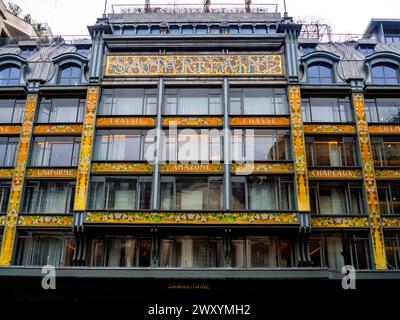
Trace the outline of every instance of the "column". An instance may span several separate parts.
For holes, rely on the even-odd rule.
[[[370,141],[369,130],[365,112],[364,93],[353,93],[352,98],[355,111],[356,123],[359,144],[359,148],[362,165],[364,193],[366,201],[369,218],[370,229],[375,267],[378,270],[382,270],[387,268],[386,258],[382,225],[381,220],[377,188],[375,173]]]
[[[152,210],[159,210],[159,200],[160,178],[160,160],[161,148],[162,126],[162,110],[164,90],[164,83],[163,78],[160,77],[158,85],[158,103],[156,125],[156,133],[155,140],[156,138],[155,144],[156,143],[153,171],[152,198],[152,202],[151,207]]]
[[[27,94],[26,103],[22,125],[18,150],[16,164],[13,174],[10,196],[7,210],[6,221],[3,237],[0,261],[0,265],[8,266],[12,264],[12,257],[14,249],[15,239],[22,198],[25,176],[31,141],[33,129],[33,125],[38,99],[38,93]]]
[[[82,134],[80,152],[78,167],[76,186],[74,204],[74,211],[85,211],[86,209],[88,191],[90,175],[91,163],[95,131],[96,113],[100,92],[100,88],[97,86],[89,86],[87,93],[85,111]]]
[[[230,168],[231,156],[230,121],[229,116],[229,83],[227,78],[225,76],[223,83],[223,95],[224,99],[223,104],[224,110],[223,108],[224,114],[223,121],[224,157],[224,210],[231,210],[231,194],[230,190],[231,182]]]

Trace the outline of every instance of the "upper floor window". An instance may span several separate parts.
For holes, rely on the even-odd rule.
[[[241,29],[241,33],[244,34],[252,34],[253,32],[253,26],[251,25],[242,25]]]
[[[77,53],[85,57],[89,57],[88,56],[90,52],[90,47],[77,47],[76,52]]]
[[[75,182],[65,181],[28,181],[24,193],[24,201],[23,212],[28,213],[47,213],[51,214],[66,213],[71,213],[73,209],[74,192],[75,188]]]
[[[400,214],[400,183],[396,181],[391,181],[389,182],[378,182],[378,194],[379,204],[380,210],[382,215]]]
[[[307,162],[308,166],[325,167],[358,166],[356,142],[354,137],[342,137],[338,138],[334,137],[306,137],[306,142]]]
[[[24,110],[25,106],[25,100],[5,99],[0,99],[0,123],[22,123]]]
[[[26,59],[31,56],[31,55],[37,51],[37,48],[35,47],[24,47],[26,48],[22,48],[19,54],[22,57]]]
[[[310,201],[312,214],[327,215],[355,215],[364,214],[363,194],[361,185],[357,182],[310,182]]]
[[[198,237],[184,236],[179,237],[165,237],[160,240],[160,267],[167,268],[213,268],[222,267],[223,263],[223,251],[222,238],[206,237],[196,236]]]
[[[0,181],[0,213],[7,213],[8,203],[11,187],[11,182],[5,181]]]
[[[25,100],[5,99],[0,99],[0,123],[22,123],[24,110],[25,106]]]
[[[163,176],[161,179],[161,210],[221,210],[223,202],[222,199],[222,177],[213,176],[209,177],[198,176],[184,177]]]
[[[257,34],[266,34],[268,33],[268,29],[266,25],[256,25],[255,30],[254,28],[254,33]]]
[[[373,54],[375,51],[374,46],[368,45],[362,45],[358,47],[358,50],[362,52],[365,55]]]
[[[21,69],[15,66],[7,66],[0,69],[0,86],[10,86],[19,85],[21,76]]]
[[[384,236],[386,253],[387,263],[387,267],[392,270],[396,270],[400,269],[400,233],[390,232],[385,232]]]
[[[375,166],[400,166],[400,138],[394,137],[371,137],[371,145],[374,162]]]
[[[333,270],[342,270],[342,267],[346,265],[352,265],[356,269],[370,269],[371,266],[370,261],[369,240],[367,235],[351,233],[344,233],[342,234],[316,234],[310,237],[309,242],[309,250],[313,268],[324,267]]]
[[[177,134],[172,131],[167,131],[165,142],[163,140],[162,160],[169,162],[187,162],[213,161],[218,162],[222,160],[223,154],[222,133],[216,129],[211,130],[207,129],[196,130],[192,129],[184,129],[178,131]]]
[[[104,89],[103,91],[99,110],[99,114],[104,115],[155,115],[157,112],[157,89]]]
[[[35,137],[33,143],[33,149],[30,162],[30,166],[41,166],[64,167],[77,166],[78,161],[79,157],[80,141],[81,137]]]
[[[230,25],[228,28],[228,33],[233,34],[239,34],[239,26],[237,25]]]
[[[386,43],[391,44],[400,44],[400,28],[398,27],[385,27],[384,30],[385,39]]]
[[[182,26],[181,30],[182,34],[193,34],[194,30],[192,25],[185,25],[183,26]]]
[[[92,239],[90,253],[90,266],[95,267],[150,267],[151,259],[151,239],[131,236],[109,236],[105,237],[97,237]]]
[[[152,181],[152,177],[96,177],[92,177],[90,186],[89,207],[90,209],[99,210],[135,210],[150,209],[150,205]]]
[[[10,167],[15,166],[17,153],[18,146],[19,142],[19,138],[17,137],[0,137],[0,167]]]
[[[200,26],[196,26],[196,34],[207,34],[208,32],[207,26],[205,25],[198,25]]]
[[[85,99],[74,98],[70,99],[66,98],[58,98],[50,99],[42,98],[40,103],[37,121],[40,123],[74,123],[83,121],[83,115],[85,107]]]
[[[219,34],[220,32],[220,26],[218,25],[211,25],[210,28],[210,33],[213,34]]]
[[[353,113],[350,102],[349,98],[325,98],[314,97],[310,98],[306,98],[302,100],[303,118],[303,122],[340,122],[344,123],[353,121]]]
[[[122,34],[125,35],[134,35],[135,31],[134,27],[128,26],[124,27],[122,29]]]
[[[387,85],[396,85],[400,83],[399,76],[399,68],[391,65],[383,64],[379,64],[381,65],[376,65],[372,67],[371,71],[372,77],[372,81],[374,84]]]
[[[314,64],[310,65],[307,69],[308,75],[308,79],[309,83],[314,84],[330,84],[334,83],[333,71],[332,67],[326,64],[318,63],[320,64]]]
[[[284,161],[290,159],[290,138],[288,130],[248,129],[234,129],[232,132],[232,159],[239,162],[252,160],[257,161]]]
[[[291,244],[289,238],[274,236],[267,237],[252,237],[236,238],[232,239],[232,266],[238,268],[287,268],[292,266],[291,251]]]
[[[98,130],[96,136],[95,142],[94,159],[97,161],[135,161],[152,160],[146,158],[151,156],[148,152],[149,146],[154,143],[154,139],[147,135],[147,130]]]
[[[286,94],[286,90],[282,89],[256,88],[232,88],[230,91],[230,115],[286,115],[289,113]]]
[[[61,68],[58,81],[60,85],[73,85],[80,84],[81,82],[81,69],[79,66],[75,65],[68,65],[68,66]]]
[[[164,115],[218,115],[222,113],[222,94],[221,89],[206,88],[202,89],[198,88],[198,89],[165,89]]]
[[[149,27],[147,26],[137,26],[136,31],[137,34],[140,35],[144,35],[149,34]]]
[[[232,206],[234,210],[264,210],[268,211],[279,210],[284,211],[295,210],[293,190],[293,182],[291,177],[283,176],[250,176],[246,177],[234,176],[232,179]]]
[[[171,25],[169,28],[169,33],[172,34],[179,34],[180,32],[180,27],[177,25]]]
[[[302,54],[306,54],[316,51],[316,45],[314,44],[302,44],[300,47],[302,52],[304,53]]]
[[[25,266],[42,266],[46,265],[59,266],[72,266],[72,263],[75,246],[74,236],[70,233],[32,232],[21,232],[18,236],[18,245],[17,264]]]
[[[400,122],[400,98],[395,99],[385,98],[379,98],[375,99],[365,99],[365,110],[368,123],[369,122],[380,122],[385,123],[396,122]]]
[[[161,32],[161,30],[159,26],[151,26],[150,31],[151,34],[160,34]]]

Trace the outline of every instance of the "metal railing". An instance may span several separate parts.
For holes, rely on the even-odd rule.
[[[140,5],[132,4],[120,4],[112,5],[112,13],[115,14],[121,13],[126,14],[160,13],[233,13],[278,13],[278,5],[276,4],[265,3],[257,4],[246,4],[243,0],[243,4],[237,3],[212,3],[208,5],[188,3],[164,4],[154,4],[148,5],[144,4]]]

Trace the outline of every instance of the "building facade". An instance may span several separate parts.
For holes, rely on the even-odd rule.
[[[60,45],[4,46],[0,48],[0,195],[1,273],[10,275],[22,265],[26,273],[48,264],[71,273],[119,272],[119,267],[133,269],[142,276],[149,270],[160,276],[172,270],[190,278],[202,274],[212,278],[228,268],[238,277],[256,273],[261,278],[273,269],[281,275],[302,275],[326,277],[348,265],[367,272],[400,269],[400,22],[395,20],[373,20],[362,38],[354,42],[326,43],[299,37],[302,27],[269,7],[255,10],[190,12],[151,9],[118,12],[105,16],[89,27],[92,40]]]

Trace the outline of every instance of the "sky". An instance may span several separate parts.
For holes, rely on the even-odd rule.
[[[342,34],[346,33],[357,34],[362,34],[365,30],[371,18],[387,18],[400,19],[400,0],[324,0],[286,0],[289,14],[296,19],[319,20],[331,25],[333,33]],[[47,22],[50,26],[54,35],[88,35],[87,26],[95,23],[96,19],[101,16],[104,10],[105,0],[3,0],[5,3],[10,2],[17,4],[23,9],[23,13],[30,13],[33,19],[38,22]],[[142,4],[145,0],[108,0],[108,12],[111,12],[111,5],[116,4]],[[279,11],[283,13],[283,0],[253,0],[253,3],[277,3],[279,7]],[[213,4],[226,3],[238,3],[242,4],[245,0],[212,0]],[[178,0],[178,3],[202,3],[203,0]],[[151,3],[173,3],[173,0],[151,0]]]

